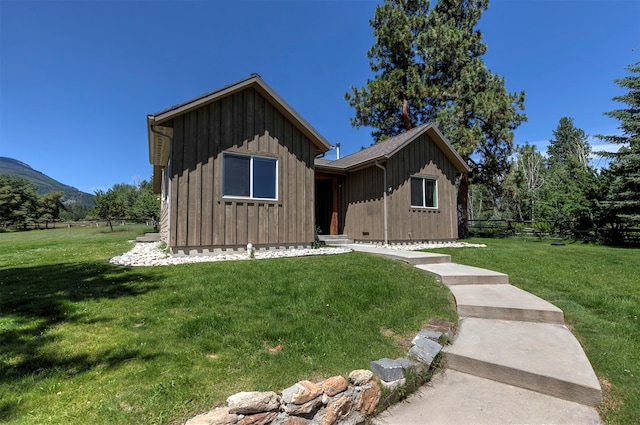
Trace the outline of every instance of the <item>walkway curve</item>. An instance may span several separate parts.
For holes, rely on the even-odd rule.
[[[551,424],[602,425],[596,407],[602,400],[601,388],[591,365],[578,341],[564,324],[563,312],[552,304],[509,283],[508,275],[494,271],[451,263],[448,255],[386,249],[376,245],[350,244],[351,249],[403,260],[435,276],[450,289],[456,300],[459,322],[458,332],[452,344],[443,350],[445,354],[444,371],[403,402],[394,406],[371,420],[374,425],[519,424]]]

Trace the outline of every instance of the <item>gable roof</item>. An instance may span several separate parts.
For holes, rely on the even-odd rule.
[[[166,122],[178,116],[189,112],[225,97],[252,87],[268,100],[281,113],[297,127],[317,147],[318,153],[326,152],[332,148],[331,144],[265,83],[258,74],[253,74],[248,77],[235,83],[230,84],[177,105],[147,116],[147,122],[149,145],[149,163],[158,166],[163,166],[167,164],[169,148],[169,138],[172,137],[171,130],[161,125]]]
[[[320,160],[317,159],[315,163],[317,170],[318,168],[329,170],[333,169],[337,171],[352,171],[373,165],[377,161],[385,161],[423,134],[427,133],[430,137],[460,172],[469,172],[470,169],[466,163],[432,123],[427,123],[409,130],[403,133],[372,145],[359,151],[334,161]]]

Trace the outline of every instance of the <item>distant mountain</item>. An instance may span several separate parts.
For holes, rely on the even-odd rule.
[[[48,194],[53,191],[61,191],[65,194],[61,201],[66,204],[74,204],[92,206],[94,205],[94,196],[88,193],[80,191],[76,188],[66,185],[40,172],[33,169],[29,165],[14,159],[6,157],[0,157],[0,174],[11,173],[26,179],[36,186],[38,195]]]

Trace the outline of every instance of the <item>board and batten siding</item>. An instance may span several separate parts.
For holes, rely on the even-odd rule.
[[[171,119],[173,137],[170,169],[171,175],[171,200],[169,216],[169,244],[174,251],[210,250],[233,247],[244,247],[249,243],[258,246],[290,247],[311,244],[314,238],[314,170],[313,165],[314,155],[312,143],[306,136],[255,89],[248,88]],[[242,199],[222,196],[222,152],[228,152],[277,158],[278,181],[277,200]]]
[[[457,238],[457,194],[455,184],[456,170],[454,165],[428,135],[423,134],[381,164],[387,169],[387,189],[391,188],[387,195],[388,237],[389,242],[401,241],[452,240]],[[346,198],[344,233],[357,240],[384,241],[383,170],[374,165],[349,174]],[[411,208],[410,180],[411,175],[433,178],[437,180],[438,208]]]

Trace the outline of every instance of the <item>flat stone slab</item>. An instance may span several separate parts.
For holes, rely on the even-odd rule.
[[[405,362],[403,362],[387,358],[383,358],[376,361],[373,361],[369,364],[372,370],[381,380],[389,382],[396,381],[405,377],[404,374],[404,368],[407,366]]]
[[[459,320],[459,330],[454,344],[445,348],[447,367],[462,372],[554,396],[563,399],[591,406],[597,406],[602,400],[601,388],[591,365],[578,341],[565,326],[554,324],[468,318]]]
[[[525,389],[447,369],[443,374],[436,375],[433,380],[411,396],[404,402],[396,404],[371,420],[374,425],[449,425],[472,424],[482,425],[511,424],[526,424],[533,425],[554,424],[599,425],[603,424],[597,412],[594,408]]]
[[[451,285],[449,288],[456,300],[458,316],[463,317],[472,317],[490,319],[524,321],[559,324],[564,325],[564,319],[562,310],[550,303],[528,292],[509,284],[482,284],[478,285]]]
[[[441,263],[439,264],[416,265],[416,267],[432,274],[439,278],[445,285],[491,284],[509,284],[509,279],[507,274],[502,273],[480,268],[452,263]]]
[[[378,247],[370,245],[360,244],[349,244],[348,248],[355,250],[353,251],[365,252],[384,256],[390,258],[401,260],[413,265],[424,264],[430,264],[447,263],[451,261],[450,255],[427,252],[404,250],[387,249],[382,247]]]

